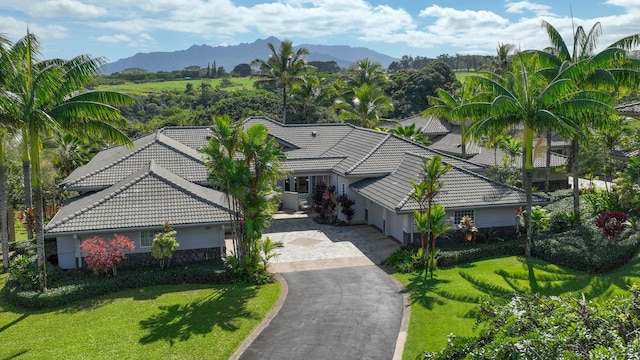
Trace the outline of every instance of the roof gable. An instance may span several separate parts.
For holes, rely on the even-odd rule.
[[[158,226],[167,220],[174,225],[181,225],[205,223],[219,223],[228,221],[228,213],[224,193],[192,183],[161,167],[152,161],[111,187],[95,193],[77,198],[64,205],[44,229],[49,234],[85,231],[102,231],[116,229],[141,228]]]
[[[106,188],[118,182],[151,160],[190,181],[202,184],[207,184],[207,170],[203,160],[203,155],[196,150],[164,135],[161,130],[134,141],[134,149],[130,149],[123,146],[107,150],[98,154],[87,164],[77,169],[62,182],[61,186],[67,190],[88,191],[93,191]]]
[[[433,200],[442,204],[448,209],[476,208],[502,206],[520,206],[526,202],[526,194],[523,190],[493,181],[468,170],[457,167],[453,167],[441,177],[443,187]],[[411,197],[413,190],[410,180],[418,181],[422,180],[422,169],[424,162],[428,157],[407,153],[403,157],[394,171],[384,178],[364,180],[353,185],[353,189],[366,198],[382,205],[397,212],[409,212],[418,209],[418,205]],[[534,195],[534,203],[542,204],[549,201],[543,197]]]

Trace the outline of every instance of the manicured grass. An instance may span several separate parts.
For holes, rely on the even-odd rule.
[[[280,293],[280,283],[257,286],[236,284],[223,286],[217,285],[199,285],[159,286],[125,291],[71,305],[67,307],[46,311],[22,311],[9,305],[0,298],[0,358],[59,359],[227,359],[274,305]],[[1,274],[0,287],[4,286],[6,274]]]
[[[14,225],[15,223],[15,240],[18,241],[22,241],[27,240],[27,233],[25,225],[19,219],[19,214],[18,212],[14,212],[15,220]]]
[[[546,295],[562,295],[572,293],[584,293],[587,298],[597,300],[608,298],[615,294],[624,293],[630,283],[640,283],[640,257],[620,269],[603,275],[593,275],[567,269],[535,259],[526,260],[519,257],[506,257],[475,262],[448,269],[438,270],[433,279],[417,278],[415,274],[394,274],[411,293],[411,317],[403,359],[414,359],[423,351],[436,351],[445,347],[448,335],[452,333],[458,336],[469,336],[474,334],[475,316],[474,311],[483,298],[501,298],[506,300],[512,297],[514,293],[531,291]]]
[[[209,84],[214,88],[220,84],[221,80],[219,79],[194,79],[190,80],[182,80],[155,82],[137,83],[128,82],[124,84],[114,85],[100,85],[95,89],[100,90],[116,91],[136,95],[143,95],[155,93],[160,93],[164,91],[175,92],[181,93],[185,91],[188,83],[192,84],[194,91],[198,92],[199,88],[202,83]],[[225,87],[223,89],[228,90],[253,89],[254,80],[247,78],[231,78],[229,79],[233,84],[233,86]]]

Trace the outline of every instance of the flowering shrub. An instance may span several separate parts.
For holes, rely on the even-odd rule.
[[[603,229],[603,235],[607,238],[611,240],[615,239],[625,228],[628,217],[626,214],[618,211],[605,211],[600,214],[596,220],[596,226]]]
[[[90,238],[82,242],[80,246],[82,251],[87,254],[85,257],[86,264],[97,273],[107,273],[110,269],[115,276],[116,274],[116,267],[122,260],[126,259],[125,251],[131,251],[135,249],[134,243],[127,237],[122,235],[114,234],[114,238],[108,242],[99,237]]]
[[[352,207],[355,205],[355,201],[350,199],[345,195],[343,194],[338,197],[338,201],[340,204],[340,209],[342,214],[346,217],[347,221],[349,221],[350,222],[355,214],[355,209]]]
[[[177,232],[172,228],[168,222],[164,222],[162,231],[158,233],[154,236],[151,255],[155,258],[160,259],[160,266],[163,270],[165,266],[165,259],[166,261],[166,266],[179,246],[176,236]]]

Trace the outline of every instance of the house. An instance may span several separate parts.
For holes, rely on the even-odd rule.
[[[407,244],[418,238],[412,215],[417,205],[410,197],[412,190],[410,180],[420,180],[424,160],[439,155],[453,168],[442,177],[444,186],[434,200],[444,205],[453,226],[465,215],[471,216],[479,228],[514,228],[516,223],[515,210],[526,203],[526,193],[522,190],[493,181],[480,175],[486,166],[426,147],[391,134],[344,124],[282,124],[265,117],[250,117],[243,125],[262,124],[268,128],[270,137],[279,143],[287,157],[283,165],[289,172],[289,177],[278,184],[283,190],[283,207],[296,210],[307,200],[315,185],[321,182],[335,186],[337,192],[355,201],[353,222],[371,224],[387,235]],[[97,154],[91,162],[73,172],[62,184],[63,188],[80,192],[80,196],[65,205],[46,227],[47,236],[58,238],[59,264],[64,267],[81,266],[80,241],[97,234],[108,236],[116,232],[130,236],[136,243],[138,254],[148,253],[151,234],[159,229],[163,221],[169,221],[178,231],[179,251],[204,249],[219,250],[206,256],[218,256],[222,248],[227,211],[225,195],[206,186],[207,169],[198,150],[208,144],[210,136],[209,127],[166,127],[135,141],[135,148],[116,147]],[[534,195],[534,204],[547,204],[549,199]]]
[[[494,148],[489,148],[473,141],[466,141],[464,155],[462,149],[462,143],[461,126],[433,116],[425,116],[417,115],[397,122],[403,126],[414,124],[428,137],[431,143],[428,147],[454,156],[461,157],[484,167],[485,170],[494,165],[503,165],[503,159],[507,158],[510,166],[522,168],[522,157],[511,159],[507,153],[498,147]],[[566,168],[568,163],[570,150],[570,142],[552,135],[550,165],[551,169],[550,180],[550,189],[561,189],[569,187]],[[533,185],[543,189],[546,177],[546,151],[538,151],[534,150],[534,172]],[[545,138],[539,137],[540,145],[546,148]]]
[[[202,160],[202,155],[194,149],[156,132],[135,141],[133,149],[122,147],[111,148],[99,153],[86,165],[77,169],[60,184],[64,189],[79,192],[79,196],[64,204],[60,210],[45,227],[46,237],[57,239],[58,265],[63,268],[74,268],[82,266],[81,242],[90,237],[99,236],[108,241],[115,233],[127,236],[134,242],[136,249],[126,260],[133,264],[155,263],[149,254],[154,234],[160,230],[166,220],[177,232],[177,239],[180,245],[174,257],[177,262],[208,258],[221,258],[224,245],[224,226],[229,220],[226,194],[206,187],[207,170]]]

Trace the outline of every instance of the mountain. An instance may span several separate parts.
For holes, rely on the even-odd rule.
[[[109,74],[122,71],[129,68],[141,68],[151,72],[181,70],[186,67],[194,65],[206,68],[208,64],[213,65],[214,61],[218,67],[223,66],[226,71],[231,71],[237,64],[250,63],[256,59],[267,59],[270,53],[267,44],[272,43],[277,49],[282,41],[274,37],[259,39],[252,43],[242,43],[237,45],[225,46],[194,45],[187,49],[171,52],[162,52],[140,53],[130,57],[121,59],[106,65],[105,74]],[[341,67],[348,67],[356,61],[365,58],[381,63],[385,68],[392,62],[398,59],[365,48],[342,45],[333,46],[329,45],[304,45],[294,46],[295,49],[302,47],[307,48],[311,53],[304,58],[308,61],[334,61]]]

